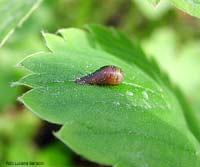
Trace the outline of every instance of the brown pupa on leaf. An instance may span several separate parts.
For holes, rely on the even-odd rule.
[[[106,65],[108,66],[104,66],[94,72],[90,74],[77,79],[76,78],[76,83],[83,84],[101,85],[116,85],[122,82],[124,78],[124,74],[122,70],[119,67],[111,65]]]

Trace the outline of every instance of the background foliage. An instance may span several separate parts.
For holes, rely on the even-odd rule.
[[[57,126],[43,122],[28,112],[15,100],[18,95],[25,91],[25,88],[10,88],[9,83],[15,81],[28,72],[17,70],[13,68],[18,61],[27,55],[39,50],[46,50],[42,43],[41,30],[45,32],[56,32],[59,28],[68,27],[82,27],[83,24],[94,23],[99,23],[105,25],[114,26],[120,30],[126,32],[132,39],[136,39],[142,44],[143,48],[148,55],[156,58],[162,69],[168,72],[171,80],[179,86],[187,96],[188,100],[195,110],[198,119],[200,116],[200,78],[198,74],[200,66],[200,48],[198,47],[200,43],[200,21],[196,18],[190,16],[175,8],[169,3],[161,1],[158,8],[153,7],[149,2],[136,0],[99,0],[95,1],[91,0],[60,0],[56,1],[50,0],[45,0],[42,4],[30,17],[21,28],[17,28],[15,33],[9,39],[5,45],[0,50],[0,124],[2,124],[0,131],[0,160],[15,159],[26,156],[26,159],[48,161],[47,159],[51,160],[51,152],[57,152],[61,156],[56,156],[54,162],[59,162],[62,164],[68,164],[68,166],[97,166],[96,164],[90,163],[67,150],[66,146],[59,142],[51,135],[51,131],[59,128]],[[27,143],[32,149],[22,151],[21,154],[16,154],[14,150],[21,148],[22,142],[20,142],[23,138],[23,143]],[[22,127],[22,132],[16,133],[15,127]],[[31,133],[26,127],[33,127]],[[62,156],[64,151],[67,156]],[[48,139],[44,138],[48,135]]]

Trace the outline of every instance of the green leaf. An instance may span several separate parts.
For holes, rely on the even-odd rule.
[[[144,16],[151,20],[156,20],[161,19],[166,12],[171,8],[171,6],[170,2],[166,1],[161,1],[156,3],[156,2],[155,0],[154,4],[152,0],[152,4],[147,1],[135,0],[132,1],[137,5],[137,6],[140,10]]]
[[[0,112],[1,112],[5,110],[10,106],[13,106],[16,101],[16,97],[22,92],[20,88],[12,88],[10,87],[10,83],[17,79],[19,79],[19,74],[18,76],[17,72],[14,72],[13,69],[6,69],[0,66],[0,98]]]
[[[3,45],[10,35],[14,32],[15,28],[22,25],[23,23],[30,15],[39,5],[42,1],[43,0],[0,0],[0,14],[1,12],[0,19],[0,25],[1,23],[0,30],[0,47]]]
[[[177,90],[178,95],[175,94],[175,89],[170,83],[166,75],[162,74],[154,61],[149,61],[137,44],[133,44],[124,34],[113,29],[109,29],[99,26],[91,25],[87,27],[87,31],[73,28],[59,30],[60,36],[51,34],[43,33],[47,46],[51,52],[42,52],[26,57],[20,64],[32,73],[19,80],[15,85],[24,85],[34,88],[19,98],[30,110],[41,118],[45,120],[63,125],[62,129],[55,135],[77,153],[91,160],[102,164],[113,165],[119,167],[149,166],[158,167],[163,166],[167,167],[176,166],[186,167],[191,166],[195,167],[199,166],[200,160],[200,144],[199,146],[200,135],[197,123],[190,113],[190,110],[183,97],[179,102],[177,96],[183,96]],[[125,78],[123,82],[117,86],[81,85],[73,82],[78,78],[94,71],[105,65],[115,65],[122,68],[125,74]]]
[[[60,143],[54,143],[49,145],[43,149],[40,150],[36,155],[36,160],[34,161],[40,162],[44,162],[44,164],[40,166],[49,167],[53,166],[68,167],[75,167],[75,165],[73,163],[73,158],[75,158],[71,154],[70,150],[66,149],[64,151],[63,147],[61,147]]]
[[[200,18],[200,0],[172,0],[172,3],[178,8],[191,15],[196,17]]]
[[[185,12],[193,16],[200,18],[200,0],[169,0],[164,2],[170,2],[176,7],[179,9],[180,9]],[[151,4],[156,5],[161,1],[159,0],[148,0]],[[148,5],[144,5],[143,9],[144,8],[148,8],[146,7],[144,7]],[[163,2],[162,0],[161,2]]]
[[[143,47],[147,53],[148,53],[156,59],[164,70],[167,71],[173,81],[183,90],[191,100],[196,98],[194,96],[198,94],[199,87],[200,83],[200,79],[198,73],[195,72],[200,70],[200,57],[198,56],[200,52],[200,48],[199,47],[200,41],[198,40],[190,40],[181,47],[178,45],[180,45],[179,41],[177,37],[177,33],[173,30],[169,28],[165,27],[157,30],[149,37],[143,42]],[[163,52],[164,48],[167,51]],[[177,55],[179,55],[178,57],[177,59]],[[173,69],[171,68],[173,65]]]
[[[159,3],[161,1],[159,0],[148,0],[151,4],[155,5]]]

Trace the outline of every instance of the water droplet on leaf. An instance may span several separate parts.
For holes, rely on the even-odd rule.
[[[142,94],[145,99],[149,99],[149,96],[147,92],[145,91],[143,91]]]
[[[131,96],[133,96],[133,92],[128,91],[127,90],[126,95]]]

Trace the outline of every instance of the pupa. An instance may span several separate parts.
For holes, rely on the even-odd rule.
[[[123,80],[124,78],[124,74],[121,68],[120,68],[116,66],[111,65],[107,65],[100,68],[94,72],[92,73],[77,79],[76,78],[76,83],[83,84],[100,85],[116,85],[120,84]]]

